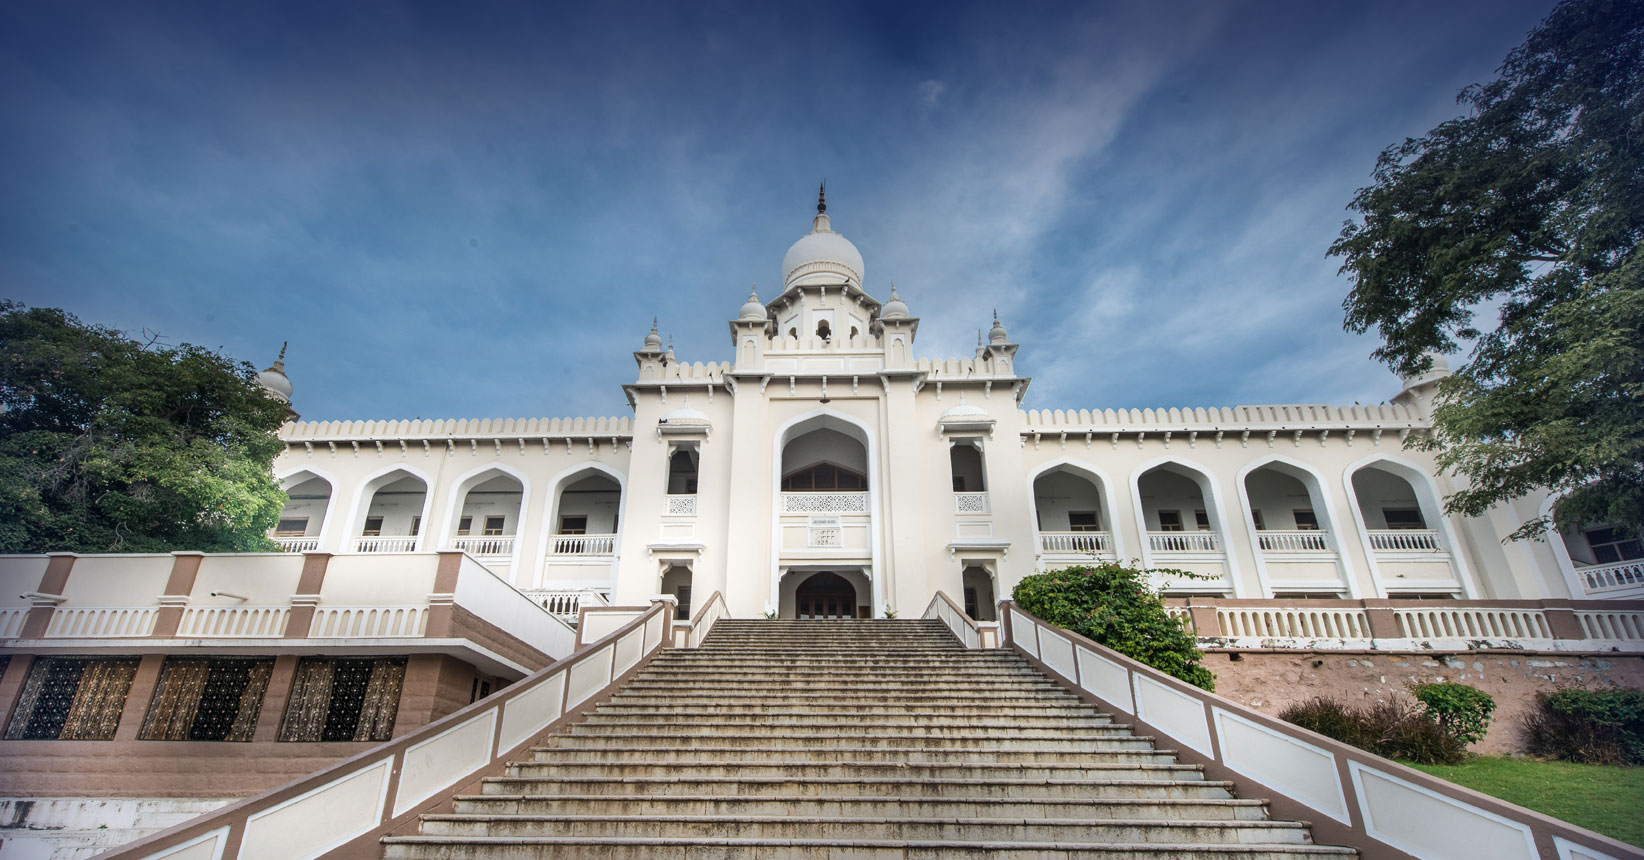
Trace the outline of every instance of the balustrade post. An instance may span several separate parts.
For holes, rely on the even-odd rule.
[[[464,554],[460,551],[439,551],[438,562],[432,593],[429,599],[424,637],[431,638],[444,638],[450,636],[454,620],[454,594]]]
[[[1549,630],[1554,639],[1586,639],[1587,636],[1574,610],[1573,601],[1564,599],[1552,599],[1539,601]]]
[[[1392,601],[1383,599],[1355,601],[1364,608],[1369,635],[1373,639],[1391,639],[1402,638],[1394,608],[1396,604]]]
[[[287,639],[308,638],[332,553],[325,552],[303,552],[303,565],[296,591],[290,598],[291,607],[283,637]]]
[[[1203,637],[1218,637],[1223,635],[1220,625],[1219,616],[1216,606],[1212,605],[1194,605],[1194,598],[1188,597],[1187,602],[1187,607],[1195,632],[1194,636]]]
[[[63,594],[67,584],[71,569],[77,557],[74,553],[49,553],[46,569],[36,590],[41,594],[52,595]],[[36,600],[27,613],[19,635],[20,639],[42,639],[56,610],[54,601]]]
[[[204,556],[202,552],[184,551],[172,552],[174,559],[173,566],[163,593],[159,600],[160,604],[151,638],[176,638],[185,609],[188,604]]]

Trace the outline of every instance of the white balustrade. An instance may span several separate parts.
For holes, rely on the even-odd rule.
[[[234,637],[257,638],[279,638],[284,635],[290,607],[276,606],[248,607],[190,607],[184,609],[178,632],[178,638],[220,638]]]
[[[556,535],[551,538],[550,555],[570,555],[585,556],[608,555],[614,554],[616,538],[615,534],[601,534],[597,535]]]
[[[1221,552],[1221,548],[1218,533],[1209,531],[1183,532],[1149,532],[1148,536],[1151,549],[1156,552],[1191,552],[1196,553]]]
[[[811,492],[807,493],[782,493],[782,513],[789,514],[828,513],[851,514],[863,514],[868,512],[869,494],[862,492]]]
[[[665,514],[671,516],[695,516],[697,512],[697,498],[695,494],[689,495],[670,495],[666,497],[666,505]]]
[[[585,606],[609,606],[608,601],[601,592],[586,590],[561,591],[529,591],[525,594],[535,601],[551,614],[570,624],[576,624],[581,608]]]
[[[511,556],[514,548],[515,535],[498,535],[496,536],[454,536],[451,541],[451,548],[476,556]]]
[[[1433,639],[1552,639],[1553,635],[1542,609],[1506,609],[1463,607],[1436,607],[1415,609],[1394,609],[1395,618],[1402,636],[1406,638]]]
[[[1259,608],[1217,607],[1217,616],[1222,635],[1228,637],[1370,639],[1368,616],[1363,609],[1355,608],[1264,607]]]
[[[1586,638],[1595,640],[1644,642],[1644,611],[1577,611],[1576,615]]]
[[[1442,552],[1443,548],[1439,541],[1437,532],[1432,530],[1415,530],[1373,530],[1367,532],[1373,550],[1379,552]]]
[[[317,551],[319,546],[319,540],[318,536],[310,537],[299,536],[295,537],[273,537],[272,539],[278,547],[281,552],[287,552],[296,553]]]
[[[1580,568],[1576,572],[1581,578],[1586,592],[1590,593],[1613,589],[1644,585],[1644,560],[1632,560],[1614,564],[1594,567]]]
[[[331,606],[317,606],[309,634],[310,638],[354,638],[419,637],[424,635],[427,607],[423,605],[404,606],[351,607]]]
[[[1089,531],[1085,532],[1042,532],[1039,535],[1041,553],[1106,554],[1111,554],[1113,550],[1112,533],[1103,531]]]
[[[14,638],[20,635],[28,611],[27,607],[12,607],[10,608],[0,608],[0,638]]]
[[[52,615],[44,636],[50,638],[85,638],[146,637],[152,633],[157,616],[157,607],[90,607],[68,608],[59,606]]]
[[[1258,531],[1258,544],[1263,551],[1287,553],[1298,552],[1331,552],[1327,533],[1319,530],[1297,530],[1295,531]]]
[[[414,536],[363,536],[356,538],[354,551],[360,553],[401,553],[414,551],[418,537]]]
[[[954,492],[955,514],[987,514],[989,510],[988,492]]]

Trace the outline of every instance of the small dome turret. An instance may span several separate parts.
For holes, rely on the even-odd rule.
[[[653,318],[653,325],[650,331],[646,336],[644,340],[643,352],[661,352],[662,340],[658,330],[656,318]]]
[[[279,355],[270,367],[261,372],[256,378],[258,385],[263,388],[268,395],[282,403],[290,405],[293,386],[289,379],[284,372],[284,358],[288,343],[283,343]]]
[[[880,318],[892,320],[909,318],[909,307],[900,299],[893,281],[890,298],[882,308],[880,314]]]
[[[751,289],[749,297],[740,310],[738,320],[743,321],[765,321],[769,318],[767,312],[757,295],[757,287]]]
[[[994,314],[993,324],[989,332],[989,340],[990,344],[998,345],[1008,343],[1008,336],[1006,331],[999,320],[997,312],[995,309]]]
[[[665,363],[672,364],[676,363],[676,359],[673,345],[672,336],[670,335],[667,349],[664,355]]]

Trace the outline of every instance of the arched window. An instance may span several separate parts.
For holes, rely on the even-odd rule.
[[[830,463],[823,462],[812,465],[784,476],[781,483],[781,490],[788,491],[824,490],[859,491],[867,489],[866,477],[859,473]]]
[[[821,320],[818,324],[816,332],[817,336],[825,340],[831,339],[831,328],[827,320]]]

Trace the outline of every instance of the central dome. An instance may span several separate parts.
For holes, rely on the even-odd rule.
[[[813,221],[813,230],[793,244],[784,256],[782,270],[784,289],[811,284],[837,284],[844,280],[861,290],[865,269],[862,255],[854,245],[840,234],[832,231],[824,200],[819,198],[818,212]]]

